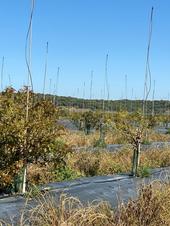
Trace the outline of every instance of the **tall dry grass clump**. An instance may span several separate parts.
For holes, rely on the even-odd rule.
[[[117,225],[124,226],[122,225],[131,226],[149,226],[170,225],[170,189],[169,185],[162,185],[159,183],[157,183],[155,188],[151,185],[144,187],[140,190],[138,199],[134,201],[129,201],[126,205],[122,205],[119,209],[116,215],[116,219]]]
[[[170,134],[164,134],[158,133],[153,130],[152,129],[149,133],[149,141],[154,142],[160,141],[161,142],[168,142],[170,139]]]
[[[144,166],[148,167],[149,168],[153,168],[166,167],[170,166],[170,148],[165,148],[161,150],[157,149],[155,149],[144,151],[142,152],[141,157],[141,165]]]
[[[57,206],[57,204],[54,199],[50,196],[49,195],[45,197],[40,197],[38,205],[32,209],[27,212],[22,216],[22,220],[21,224],[25,226],[28,222],[33,226],[64,226],[68,225],[71,226],[75,225],[78,226],[83,225],[81,226],[96,225],[106,225],[105,223],[109,222],[109,217],[107,216],[107,212],[109,213],[111,210],[110,206],[107,203],[103,202],[95,204],[96,203],[92,203],[86,206],[85,206],[81,203],[79,199],[72,197],[67,197],[65,194],[61,195]]]

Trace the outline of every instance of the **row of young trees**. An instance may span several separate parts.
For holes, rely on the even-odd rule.
[[[109,112],[97,111],[85,110],[87,111],[76,111],[76,110],[72,112],[67,111],[66,116],[73,120],[77,126],[80,130],[84,130],[86,134],[90,134],[90,131],[96,129],[94,130],[99,130],[101,118],[103,119],[103,123],[108,125],[106,126],[109,127],[114,127],[118,125],[122,122],[122,119],[127,119],[135,122],[135,125],[137,125],[137,121],[141,121],[141,116],[145,122],[146,120],[149,128],[153,128],[160,125],[161,124],[166,127],[167,127],[169,122],[170,122],[170,116],[166,115],[158,115],[152,116],[152,115],[144,117],[141,111],[130,113],[126,111]]]
[[[108,112],[99,112],[85,111],[87,112],[79,113],[76,112],[72,114],[72,118],[80,127],[80,129],[83,129],[87,135],[94,129],[99,130],[100,134],[99,139],[97,143],[100,147],[105,145],[105,134],[108,130],[113,133],[119,133],[124,141],[132,145],[133,150],[132,165],[132,175],[138,175],[138,168],[140,161],[141,143],[148,141],[148,133],[150,129],[152,129],[161,122],[167,124],[170,120],[168,116],[162,115],[154,116],[150,115],[149,117],[144,116],[141,112],[129,113],[126,111],[122,111],[114,113]]]
[[[65,164],[65,159],[69,150],[67,146],[59,139],[65,130],[60,126],[57,123],[59,116],[68,117],[73,120],[79,127],[79,128],[84,130],[86,135],[90,134],[93,129],[101,131],[98,144],[102,146],[105,142],[105,133],[108,129],[112,132],[120,133],[124,140],[132,144],[134,153],[133,155],[132,174],[136,176],[140,157],[140,145],[142,141],[146,139],[148,128],[153,127],[160,121],[167,123],[169,122],[169,117],[164,115],[145,117],[139,112],[129,114],[128,112],[114,112],[116,113],[98,111],[72,112],[57,107],[50,101],[37,98],[36,94],[30,92],[29,111],[29,115],[28,120],[25,120],[27,97],[27,86],[17,92],[11,87],[9,87],[1,93],[0,98],[0,189],[14,185],[19,177],[23,184],[23,176],[24,168],[27,164],[41,162],[42,165],[51,162],[58,166]]]

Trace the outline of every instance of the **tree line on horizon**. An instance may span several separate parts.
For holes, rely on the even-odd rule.
[[[80,109],[100,110],[109,111],[126,111],[131,112],[142,111],[143,107],[143,100],[132,100],[128,99],[114,100],[93,99],[86,99],[74,97],[59,96],[55,96],[50,94],[46,94],[46,98],[49,100],[54,100],[56,106],[72,107]],[[151,100],[147,100],[147,113],[148,115],[155,114],[170,114],[170,101],[168,100],[155,100],[154,102]],[[37,93],[37,98],[43,98],[43,94],[39,93]],[[103,109],[103,102],[105,103]]]

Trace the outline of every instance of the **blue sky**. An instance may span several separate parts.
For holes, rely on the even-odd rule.
[[[170,5],[170,0],[47,0],[36,0],[33,22],[32,72],[35,91],[42,93],[45,58],[45,50],[46,42],[49,42],[48,62],[46,92],[50,92],[50,78],[51,80],[51,93],[56,82],[57,72],[57,67],[60,67],[59,86],[58,91],[58,95],[75,96],[83,97],[83,85],[85,81],[85,97],[89,99],[90,93],[90,74],[92,69],[94,73],[92,98],[101,98],[103,91],[104,71],[106,54],[109,54],[108,67],[108,76],[110,91],[110,99],[117,99],[125,97],[125,76],[127,73],[127,95],[130,99],[132,95],[132,88],[134,91],[133,98],[142,98],[145,71],[146,51],[148,39],[148,32],[150,12],[152,6],[154,6],[154,13],[153,32],[150,56],[150,63],[152,74],[152,80],[156,80],[156,99],[167,99],[170,92],[169,80],[170,70]],[[0,41],[0,57],[5,56],[4,77],[3,83],[4,87],[9,84],[9,74],[13,85],[17,89],[27,82],[27,71],[24,56],[24,51],[25,41],[29,18],[30,8],[30,0],[1,0],[0,15],[0,26],[1,30]]]

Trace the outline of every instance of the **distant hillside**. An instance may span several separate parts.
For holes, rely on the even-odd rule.
[[[138,110],[142,110],[143,102],[142,100],[112,100],[106,101],[96,99],[92,100],[86,99],[77,98],[73,97],[55,96],[47,94],[46,97],[47,99],[51,99],[55,104],[59,106],[72,107],[83,109],[102,110],[103,108],[107,111],[115,111],[126,110],[130,112],[133,112]],[[166,114],[170,113],[170,101],[164,100],[155,100],[154,103],[154,112],[157,114]],[[149,100],[148,102],[147,100],[147,113],[151,115],[153,108],[153,102]],[[43,95],[41,94],[37,94],[39,99],[43,97]]]

